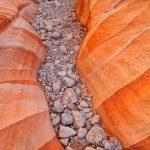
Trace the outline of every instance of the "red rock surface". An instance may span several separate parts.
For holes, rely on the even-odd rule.
[[[88,33],[81,48],[77,61],[77,67],[81,76],[85,81],[94,98],[93,105],[97,113],[101,115],[104,123],[108,131],[119,138],[127,149],[145,150],[149,150],[150,146],[150,118],[150,103],[149,99],[150,95],[150,46],[149,42],[150,38],[150,0],[77,0],[77,15],[80,20],[88,29]]]
[[[41,87],[37,82],[37,71],[44,59],[46,53],[45,48],[40,38],[26,20],[30,20],[36,12],[36,6],[28,0],[0,0],[0,150],[35,150],[39,149],[44,150],[61,150],[63,149],[57,140],[55,133],[53,130],[49,117],[49,112],[47,104],[44,93]]]

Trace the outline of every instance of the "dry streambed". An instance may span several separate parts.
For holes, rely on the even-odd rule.
[[[101,117],[95,114],[92,107],[92,98],[83,82],[80,78],[76,70],[75,61],[76,55],[78,54],[79,48],[85,36],[86,32],[85,28],[83,28],[77,20],[75,10],[75,0],[44,0],[39,3],[38,11],[36,16],[32,22],[33,27],[35,28],[40,35],[44,44],[46,45],[47,51],[47,55],[44,63],[38,73],[38,79],[44,87],[48,102],[50,111],[50,118],[60,141],[64,146],[66,150],[70,150],[74,149],[81,150],[122,150],[123,148],[120,142],[114,137],[108,137],[101,122]]]

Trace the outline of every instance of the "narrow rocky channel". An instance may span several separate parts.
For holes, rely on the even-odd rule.
[[[86,34],[86,29],[83,27],[81,25],[76,18],[75,0],[43,0],[38,2],[38,6],[39,5],[37,14],[32,23],[33,26],[40,35],[43,42],[46,46],[47,51],[47,55],[44,63],[38,73],[38,79],[44,87],[48,102],[51,120],[57,135],[66,150],[70,150],[74,149],[79,150],[122,150],[123,148],[120,142],[117,138],[113,137],[109,137],[106,133],[103,125],[102,124],[100,116],[96,115],[92,107],[92,98],[87,89],[84,83],[80,78],[76,70],[76,57],[79,51],[80,46]]]

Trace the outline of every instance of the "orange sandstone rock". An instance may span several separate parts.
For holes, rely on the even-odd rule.
[[[44,59],[46,53],[45,48],[40,38],[29,24],[27,21],[31,19],[35,14],[36,8],[31,1],[27,0],[0,0],[0,150],[39,150],[37,149],[45,150],[64,150],[60,144],[57,140],[56,136],[51,124],[49,117],[49,112],[45,96],[43,90],[37,82],[37,71]]]
[[[150,40],[150,0],[89,0],[87,1],[77,0],[77,15],[79,19],[88,29],[88,33],[82,45],[77,61],[77,67],[81,76],[85,81],[94,98],[93,102],[94,108],[98,114],[101,114],[104,123],[108,131],[119,138],[127,149],[145,150],[149,150],[150,146],[150,118],[150,103],[149,99],[150,95],[150,46],[149,42]]]

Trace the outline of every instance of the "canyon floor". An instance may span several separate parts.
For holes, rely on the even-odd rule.
[[[101,117],[94,112],[92,105],[92,97],[88,91],[85,84],[80,78],[76,69],[76,58],[83,40],[86,34],[86,30],[79,22],[76,17],[76,5],[75,0],[43,0],[38,2],[38,10],[36,15],[34,19],[31,24],[39,34],[42,40],[46,47],[47,51],[47,55],[44,63],[38,72],[38,81],[41,83],[45,90],[45,94],[47,98],[50,114],[50,118],[58,138],[66,150],[123,150],[123,147],[120,141],[115,137],[110,136],[105,132],[105,128],[102,123]]]

